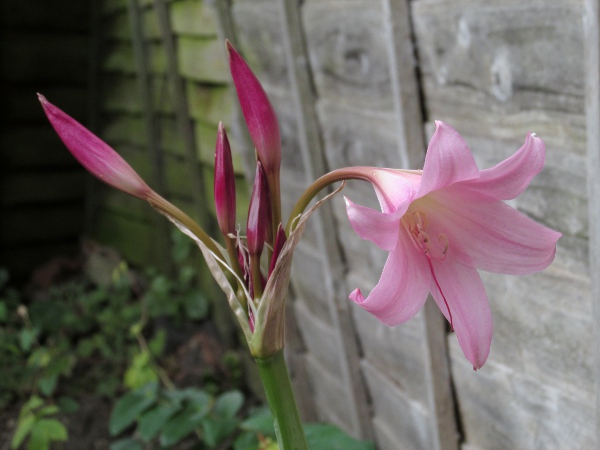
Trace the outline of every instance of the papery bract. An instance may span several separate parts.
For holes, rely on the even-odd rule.
[[[147,200],[148,196],[152,191],[147,185],[122,157],[103,141],[74,119],[52,104],[42,95],[37,95],[48,118],[60,138],[71,153],[88,171],[102,181],[122,191],[139,198]]]
[[[370,168],[356,168],[364,180],[366,172],[376,191],[382,212],[357,205],[346,199],[347,212],[351,225],[360,236],[390,252],[380,280],[366,299],[358,288],[349,297],[385,324],[394,325],[407,321],[419,311],[430,292],[444,315],[452,324],[461,347],[476,370],[483,365],[489,353],[492,335],[492,316],[486,293],[477,269],[508,274],[527,274],[543,270],[553,261],[557,241],[561,234],[536,223],[503,202],[519,195],[542,169],[545,158],[545,146],[541,139],[529,133],[524,144],[516,154],[492,168],[480,171],[462,137],[452,127],[436,121],[436,131],[429,145],[423,172]]]
[[[219,123],[217,137],[215,156],[214,185],[214,195],[217,220],[222,233],[226,235],[235,233],[236,198],[235,195],[235,177],[230,146],[228,138],[222,123]]]

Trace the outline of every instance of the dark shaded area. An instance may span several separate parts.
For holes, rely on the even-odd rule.
[[[47,2],[32,0],[7,0],[0,3],[0,97],[3,101],[0,118],[0,265],[9,269],[13,280],[23,281],[35,266],[57,254],[73,254],[84,226],[84,209],[85,175],[65,149],[47,121],[37,100],[36,92],[42,93],[55,103],[81,118],[87,117],[88,105],[89,51],[90,3],[73,0],[58,2]]]

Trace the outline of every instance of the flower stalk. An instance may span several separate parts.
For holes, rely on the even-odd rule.
[[[271,412],[274,418],[275,429],[280,450],[308,450],[307,444],[299,413],[292,388],[282,349],[275,354],[265,358],[255,358]]]

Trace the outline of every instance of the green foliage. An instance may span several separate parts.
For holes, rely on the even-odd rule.
[[[196,433],[206,448],[215,448],[236,433],[241,420],[237,417],[245,401],[243,394],[238,391],[228,391],[216,397],[199,388],[177,389],[173,387],[160,389],[156,383],[150,383],[128,393],[118,401],[112,413],[109,428],[112,435],[116,436],[133,425],[137,425],[133,436],[115,442],[116,449],[125,442],[135,442],[146,445],[157,439],[161,447],[168,448]]]
[[[52,442],[61,441],[66,441],[68,437],[67,430],[63,424],[55,418],[50,417],[61,411],[56,405],[48,404],[40,397],[34,395],[24,404],[20,412],[15,432],[11,444],[11,449],[17,449],[28,438],[27,450],[45,450],[49,449]]]

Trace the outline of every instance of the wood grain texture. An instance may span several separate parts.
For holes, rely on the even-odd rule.
[[[598,175],[600,171],[600,7],[597,0],[585,0],[584,5],[584,14],[583,18],[585,47],[584,51],[585,75],[587,150],[587,190],[588,198],[596,200],[588,202],[589,227],[588,231],[589,241],[589,251],[590,273],[595,274],[600,273],[600,212],[597,201],[600,197],[600,179]],[[595,355],[595,382],[596,395],[595,412],[596,444],[600,443],[600,350],[600,331],[596,326],[595,331],[596,350]],[[600,323],[600,282],[597,277],[592,277],[590,289],[593,307],[592,311],[594,323]]]
[[[589,397],[595,390],[596,369],[593,362],[597,351],[588,344],[593,331],[591,319],[590,272],[587,266],[589,226],[588,194],[582,169],[586,162],[586,125],[584,95],[585,82],[582,61],[584,41],[580,5],[569,1],[555,2],[551,5],[539,2],[470,2],[420,1],[414,3],[413,12],[424,83],[426,106],[431,117],[449,122],[465,137],[481,168],[490,167],[513,153],[521,146],[528,131],[535,131],[545,141],[547,154],[545,170],[534,179],[527,191],[511,204],[535,219],[562,232],[555,261],[544,273],[526,277],[510,277],[482,274],[492,306],[495,327],[490,359],[477,375],[469,370],[454,336],[450,336],[452,375],[456,388],[466,443],[476,448],[595,448],[595,431],[589,419],[594,407]]]

